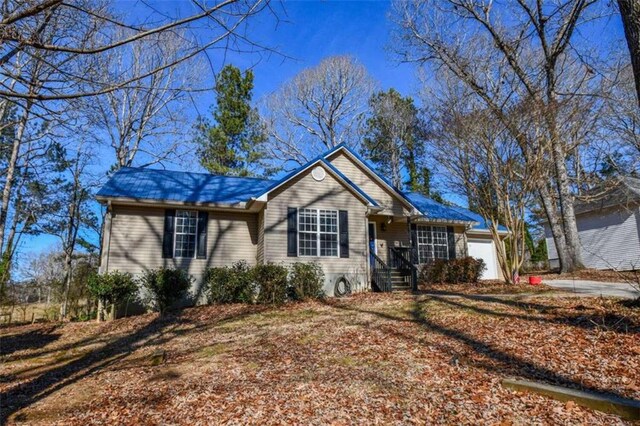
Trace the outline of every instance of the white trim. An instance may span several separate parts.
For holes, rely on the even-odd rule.
[[[416,224],[416,248],[417,252],[418,264],[422,264],[420,257],[420,246],[431,246],[432,250],[431,251],[432,255],[431,259],[427,259],[430,261],[441,260],[449,260],[449,250],[448,231],[446,226],[438,225],[424,225]],[[446,244],[435,244],[434,228],[443,228],[444,230]],[[427,231],[431,234],[431,243],[420,243],[420,228],[431,228]],[[435,246],[441,247],[444,245],[446,248],[445,252],[446,254],[445,258],[435,258]]]
[[[314,258],[340,258],[340,225],[339,210],[316,208],[298,208],[296,212],[297,218],[297,252],[297,257]],[[300,253],[301,246],[300,245],[300,210],[312,210],[316,212],[316,255],[304,255]],[[321,233],[320,228],[320,211],[329,212],[335,212],[336,216],[336,230],[337,255],[321,255],[320,238],[320,234],[335,234],[332,232],[325,232]],[[307,233],[312,233],[307,231],[301,231]]]
[[[95,200],[101,203],[110,203],[120,205],[137,206],[144,205],[152,207],[172,207],[184,209],[194,208],[217,209],[215,210],[231,211],[246,210],[249,203],[241,202],[232,204],[228,203],[213,203],[191,202],[186,202],[170,200],[144,199],[140,198],[112,197],[96,196]]]
[[[198,210],[176,209],[174,219],[173,242],[173,258],[184,259],[193,259],[197,258],[198,244],[198,232],[199,212]],[[189,212],[196,212],[195,221],[196,219],[194,238],[195,236],[194,247],[194,252],[192,257],[186,256],[177,256],[176,253],[177,228],[177,227],[178,211]],[[192,235],[189,233],[184,233],[184,232],[179,235]]]
[[[491,237],[492,237],[491,231],[490,230],[482,229],[469,229],[465,232],[468,234],[474,234],[485,235]],[[510,234],[510,232],[505,230],[499,230],[497,235],[501,235],[505,236]]]

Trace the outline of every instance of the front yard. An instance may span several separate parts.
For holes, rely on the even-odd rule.
[[[10,423],[111,424],[167,423],[188,424],[236,423],[273,424],[305,423],[427,424],[620,424],[622,419],[541,396],[508,390],[500,385],[501,379],[512,376],[640,399],[640,312],[607,300],[536,296],[507,296],[364,294],[347,299],[293,304],[280,308],[233,305],[198,307],[161,320],[153,314],[100,324],[32,325],[0,329],[0,382],[2,419]]]

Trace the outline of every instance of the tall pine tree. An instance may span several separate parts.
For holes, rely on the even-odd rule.
[[[197,127],[196,141],[198,145],[198,154],[201,165],[212,173],[218,174],[242,176],[269,175],[275,171],[266,165],[265,160],[264,144],[267,138],[264,127],[260,121],[257,110],[251,105],[254,76],[252,70],[247,70],[243,73],[236,67],[232,65],[226,65],[217,77],[215,88],[216,102],[212,109],[213,124],[208,119],[200,118]]]
[[[404,187],[408,189],[441,199],[440,195],[431,190],[431,171],[426,167],[418,165],[423,161],[424,151],[424,140],[422,136],[423,124],[419,117],[419,112],[411,97],[402,97],[395,89],[391,88],[386,92],[382,91],[374,94],[369,101],[371,114],[366,123],[363,144],[363,154],[373,162],[381,169],[388,170],[392,181],[399,188]],[[407,174],[408,180],[403,182],[403,171]]]

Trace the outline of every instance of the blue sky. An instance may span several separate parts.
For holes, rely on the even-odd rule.
[[[280,21],[267,13],[253,18],[249,29],[251,38],[265,45],[272,47],[283,55],[273,54],[267,55],[227,53],[224,57],[218,52],[211,55],[212,62],[218,71],[225,63],[232,63],[241,68],[253,67],[255,77],[254,99],[259,99],[277,89],[280,85],[303,69],[317,64],[325,57],[342,54],[352,55],[366,67],[373,78],[378,81],[381,89],[395,88],[404,95],[416,95],[419,89],[415,68],[408,64],[397,64],[389,51],[391,23],[388,18],[390,3],[382,1],[291,1],[281,4],[273,4]],[[615,15],[604,22],[600,20],[595,27],[584,29],[584,37],[592,39],[598,48],[608,49],[614,43],[621,43],[623,34],[619,17]],[[21,253],[50,249],[57,241],[52,237],[41,236],[23,239]],[[162,10],[189,13],[190,2],[161,1],[152,4]],[[213,100],[212,95],[202,95],[198,99],[192,112],[194,119],[198,113],[206,113]],[[124,14],[135,13],[138,8],[146,8],[140,2],[122,1],[115,4]],[[109,156],[98,167],[107,170],[113,162]]]
[[[268,14],[258,15],[251,23],[250,32],[252,39],[273,48],[281,54],[242,54],[227,52],[225,56],[215,53],[210,56],[217,72],[225,63],[231,63],[243,69],[250,67],[254,70],[255,78],[254,99],[258,99],[274,91],[285,81],[291,78],[303,69],[317,64],[325,57],[347,53],[357,58],[380,84],[383,89],[394,87],[402,93],[409,94],[415,91],[414,69],[409,64],[396,64],[387,52],[390,24],[386,17],[391,4],[381,1],[347,1],[343,2],[329,1],[292,1],[275,7],[279,20]],[[23,237],[20,251],[24,254],[28,252],[48,250],[58,243],[56,238],[48,236]],[[213,100],[212,95],[203,95],[198,98],[193,114],[194,119],[198,113],[206,113]],[[158,8],[170,11],[180,10],[180,13],[188,13],[188,3],[165,1],[159,3]],[[124,1],[117,4],[120,10],[144,8],[139,3]],[[108,169],[113,162],[111,158],[100,156],[105,159],[105,164],[97,164],[97,168]]]

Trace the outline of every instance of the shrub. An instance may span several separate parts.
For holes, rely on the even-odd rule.
[[[308,263],[295,263],[291,265],[289,279],[289,283],[291,298],[297,300],[316,299],[324,297],[324,273],[321,266],[317,263],[312,262]]]
[[[287,268],[281,265],[270,263],[258,265],[253,268],[254,272],[254,277],[258,291],[257,296],[257,302],[263,304],[283,304],[287,299],[287,289],[288,285],[287,280],[288,273]]]
[[[232,267],[221,267],[209,268],[205,273],[204,281],[208,291],[208,299],[209,303],[250,303],[254,301],[255,288],[253,274],[253,269],[244,261],[235,262]]]
[[[117,271],[101,274],[94,274],[90,275],[87,281],[87,287],[90,294],[101,302],[105,308],[110,305],[114,308],[116,304],[129,299],[137,293],[137,285],[131,274],[127,273],[122,273]],[[111,310],[115,315],[115,308]]]
[[[178,301],[185,297],[193,279],[183,270],[170,268],[161,268],[144,272],[140,280],[141,285],[148,292],[145,296],[147,304],[162,315],[173,305]]]
[[[436,260],[431,264],[424,267],[421,274],[422,281],[429,284],[440,283],[451,283],[455,284],[462,283],[477,283],[480,277],[486,268],[484,260],[471,257],[465,257],[460,259],[440,260]]]

